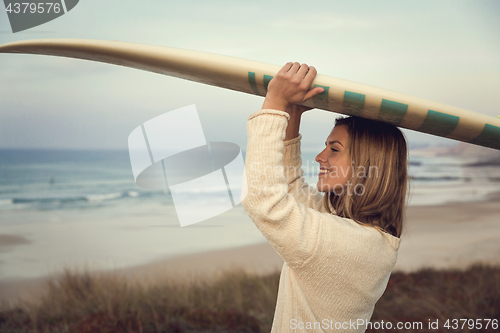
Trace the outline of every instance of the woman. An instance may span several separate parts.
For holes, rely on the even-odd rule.
[[[339,120],[325,142],[326,147],[316,158],[320,168],[316,190],[304,183],[301,168],[299,124],[301,115],[307,109],[296,104],[307,100],[322,92],[323,88],[310,89],[317,72],[314,68],[296,63],[287,63],[270,82],[262,110],[250,115],[247,126],[248,140],[245,166],[248,192],[242,204],[258,228],[284,261],[281,274],[272,332],[321,332],[325,331],[362,332],[367,328],[376,303],[385,290],[391,272],[396,262],[402,229],[407,181],[406,142],[401,132],[394,126],[354,117]]]

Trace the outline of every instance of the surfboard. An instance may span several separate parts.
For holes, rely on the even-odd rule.
[[[282,66],[216,54],[166,47],[115,41],[76,39],[41,39],[39,40],[27,40],[9,43],[0,46],[0,53],[17,53],[59,56],[82,59],[130,67],[260,96],[265,96],[269,82]],[[312,85],[323,87],[325,91],[302,105],[349,115],[358,116],[391,124],[408,129],[500,150],[500,119],[479,113],[388,90],[325,75],[318,74]]]

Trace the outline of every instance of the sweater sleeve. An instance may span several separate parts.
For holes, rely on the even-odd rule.
[[[284,142],[283,162],[284,170],[284,174],[288,184],[288,193],[294,196],[297,200],[299,202],[309,207],[322,212],[326,212],[323,201],[323,194],[317,190],[317,188],[309,186],[308,184],[304,182],[301,153],[300,149],[302,136],[299,133],[299,136],[290,140]]]
[[[286,112],[274,110],[264,109],[250,115],[247,125],[248,138],[246,155],[245,168],[247,183],[247,194],[242,204],[247,213],[267,240],[290,267],[299,267],[312,257],[318,243],[319,232],[323,218],[323,214],[300,203],[288,192],[289,186],[284,174],[283,159],[284,145],[283,141],[289,116]]]

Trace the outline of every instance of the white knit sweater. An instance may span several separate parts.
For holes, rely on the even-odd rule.
[[[245,167],[248,194],[241,204],[267,240],[284,260],[279,286],[277,303],[271,332],[364,332],[373,312],[375,304],[384,292],[391,272],[396,262],[400,239],[387,233],[380,232],[371,227],[361,225],[352,220],[328,213],[323,204],[323,194],[304,183],[301,168],[300,145],[301,136],[283,143],[289,115],[285,112],[265,108],[250,115],[247,125],[248,139]]]

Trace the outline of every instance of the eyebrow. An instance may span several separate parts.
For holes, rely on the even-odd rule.
[[[328,144],[333,145],[331,144],[338,143],[343,147],[344,147],[340,141],[336,140],[332,140],[334,141],[329,141]],[[325,147],[327,145],[326,141],[325,143]]]

